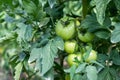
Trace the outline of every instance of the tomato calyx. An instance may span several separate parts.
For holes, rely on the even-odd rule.
[[[67,21],[60,20],[61,24],[65,27],[67,27],[70,23],[71,22]]]
[[[86,30],[82,30],[78,32],[83,36],[85,35],[87,31]]]

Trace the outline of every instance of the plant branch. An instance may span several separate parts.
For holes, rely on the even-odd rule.
[[[88,5],[89,7],[88,0],[82,0],[82,4],[83,8],[82,10],[83,16],[83,20],[86,16],[88,11]]]
[[[110,53],[112,49],[112,48],[116,46],[116,44],[113,44],[109,46],[108,50],[107,55],[110,55]]]

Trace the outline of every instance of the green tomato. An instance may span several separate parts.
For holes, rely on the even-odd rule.
[[[85,60],[87,62],[96,61],[97,59],[97,52],[95,50],[91,50],[90,54],[89,55]],[[86,53],[84,53],[83,55],[85,58]]]
[[[80,24],[79,20],[76,19],[75,22],[75,24],[77,27],[81,25]]]
[[[71,18],[65,17],[64,17],[56,23],[55,31],[57,35],[64,39],[65,40],[72,39],[75,35],[75,24],[74,20],[71,20]],[[67,23],[67,24],[66,25],[66,23]]]
[[[86,42],[90,42],[94,39],[94,35],[92,33],[88,32],[87,32],[84,34],[78,32],[78,37],[81,41]]]
[[[68,74],[65,75],[65,80],[70,80],[70,75]]]
[[[65,41],[64,46],[65,51],[70,54],[71,54],[78,50],[78,45],[76,41],[74,40],[72,41]]]
[[[4,47],[0,47],[0,54],[4,54],[3,53],[5,49]]]
[[[82,60],[82,55],[80,54],[70,54],[69,56],[68,54],[67,61],[70,66],[74,65],[78,66],[79,63],[74,61],[77,60],[74,58],[78,58],[76,59],[81,62]]]

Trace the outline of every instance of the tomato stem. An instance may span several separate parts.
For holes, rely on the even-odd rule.
[[[82,10],[83,14],[83,20],[85,18],[88,12],[88,7],[89,5],[88,0],[82,0],[82,4],[83,8]]]

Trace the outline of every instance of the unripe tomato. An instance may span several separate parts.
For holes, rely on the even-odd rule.
[[[75,35],[75,24],[74,20],[71,20],[71,18],[65,17],[63,17],[63,18],[59,20],[56,24],[55,29],[56,34],[65,40],[72,39]]]
[[[68,74],[65,75],[65,80],[70,80],[70,75]]]
[[[81,41],[86,42],[90,42],[94,39],[94,35],[92,33],[88,32],[87,32],[83,34],[78,32],[78,37]]]
[[[79,63],[75,62],[75,58],[77,58],[77,60],[81,62],[82,60],[82,55],[80,54],[70,54],[69,56],[68,54],[67,61],[70,66],[74,65],[78,66]]]
[[[81,25],[80,24],[79,20],[75,20],[75,24],[77,27]]]
[[[0,47],[0,53],[1,55],[4,51],[5,50],[4,47]]]
[[[97,59],[97,52],[95,50],[91,50],[90,54],[89,54],[88,58],[85,59],[86,62],[96,61]],[[82,55],[85,56],[87,54],[85,53]]]
[[[74,40],[72,41],[65,41],[64,46],[65,51],[70,54],[71,54],[78,50],[78,45],[76,41]]]

